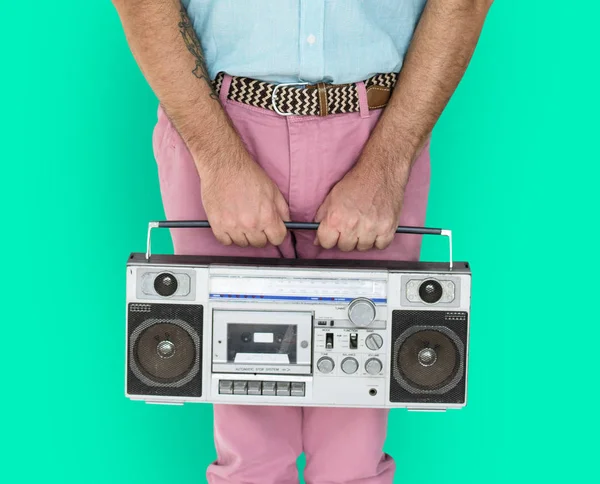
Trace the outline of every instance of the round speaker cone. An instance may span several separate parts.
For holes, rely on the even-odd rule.
[[[154,284],[155,289],[158,294],[164,297],[172,296],[176,292],[178,285],[177,280],[174,275],[167,273],[163,273],[158,275],[155,279]]]
[[[430,348],[425,348],[419,351],[418,357],[419,363],[424,366],[430,366],[434,364],[437,359],[437,354],[434,349]]]
[[[421,299],[425,302],[430,304],[438,302],[441,298],[443,294],[443,289],[439,282],[432,280],[425,280],[420,286],[419,291],[419,295]]]
[[[189,333],[179,326],[171,323],[158,323],[147,328],[140,335],[134,347],[134,354],[140,369],[148,378],[161,383],[173,383],[185,377],[192,368],[196,358],[196,349],[192,338]]]
[[[160,357],[165,358],[169,358],[173,356],[175,352],[175,345],[170,341],[166,340],[160,342],[157,347],[157,351]]]
[[[411,385],[424,390],[436,390],[448,384],[456,374],[459,368],[459,357],[458,350],[451,338],[440,332],[432,330],[423,330],[410,335],[401,345],[398,354],[398,368],[403,378]]]

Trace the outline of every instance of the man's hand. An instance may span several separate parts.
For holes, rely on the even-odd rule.
[[[286,235],[286,228],[283,222],[289,220],[289,211],[287,203],[278,188],[268,177],[261,167],[248,157],[248,159],[236,164],[235,173],[228,170],[217,170],[202,177],[202,201],[214,235],[224,246],[233,244],[243,247],[265,247],[268,242],[274,245],[281,245]]]
[[[279,190],[250,156],[220,103],[211,83],[202,47],[185,9],[179,0],[113,0],[122,22],[132,53],[170,120],[192,154],[202,185],[203,204],[214,234],[223,244],[231,245],[263,247],[269,242],[278,246],[284,239],[287,232],[282,220],[288,220],[288,206]]]
[[[317,212],[315,220],[320,223],[315,243],[327,249],[337,246],[343,251],[350,251],[354,250],[365,251],[373,248],[384,249],[393,241],[398,222],[403,196],[403,187],[398,181],[401,177],[392,175],[382,168],[378,169],[374,167],[365,170],[361,165],[357,165],[333,188]]]
[[[372,247],[385,248],[391,243],[399,217],[404,191],[413,164],[463,75],[474,51],[492,0],[428,0],[407,53],[393,94],[388,104],[354,168],[334,187],[317,213],[316,221],[321,221],[316,242],[328,249],[337,245],[341,250],[366,250]]]

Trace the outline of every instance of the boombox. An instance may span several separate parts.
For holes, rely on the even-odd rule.
[[[126,397],[151,403],[176,404],[191,402],[256,405],[397,408],[434,411],[462,407],[466,405],[471,285],[471,272],[467,262],[452,262],[451,231],[431,228],[398,227],[397,233],[447,235],[450,246],[450,263],[424,262],[276,259],[237,258],[150,254],[151,229],[156,228],[208,227],[208,222],[153,221],[149,226],[146,253],[132,253],[127,263],[126,324]],[[287,223],[288,229],[316,229],[318,224]]]

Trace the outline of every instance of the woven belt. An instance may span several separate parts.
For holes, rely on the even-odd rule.
[[[360,111],[359,93],[357,84],[343,84],[333,85],[321,83],[317,84],[294,83],[286,84],[275,84],[244,77],[233,77],[227,98],[244,104],[277,112],[282,115],[309,116],[325,116],[331,114],[351,113]],[[388,102],[397,79],[397,73],[389,73],[375,75],[364,82],[367,94],[368,109],[379,109],[385,107]],[[213,82],[216,93],[220,92],[225,74],[220,72]]]

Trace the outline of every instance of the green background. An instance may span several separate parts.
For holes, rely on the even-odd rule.
[[[493,6],[472,65],[435,130],[433,142],[433,179],[428,224],[454,230],[456,259],[471,261],[474,273],[469,406],[464,410],[432,415],[392,411],[387,449],[398,461],[397,482],[494,483],[588,482],[598,475],[598,360],[599,356],[598,195],[598,2],[587,0],[574,3],[533,0],[498,0]],[[205,468],[213,459],[211,406],[160,407],[130,402],[123,396],[125,262],[130,252],[144,250],[146,222],[163,217],[151,144],[157,104],[129,52],[115,11],[109,1],[25,2],[3,2],[0,7],[1,85],[2,251],[1,428],[1,481],[9,483],[203,483]],[[422,259],[447,260],[445,241],[426,239]],[[157,236],[157,250],[171,252],[168,235]]]

